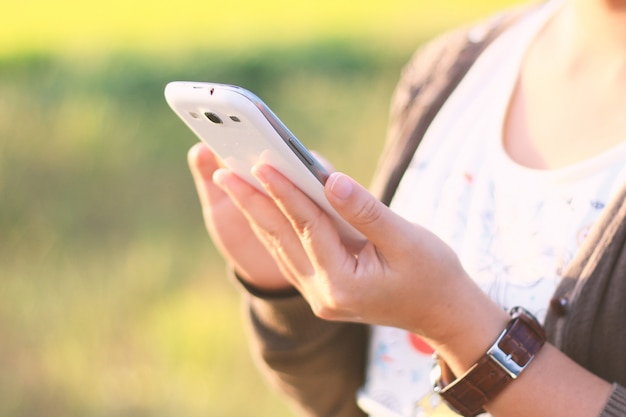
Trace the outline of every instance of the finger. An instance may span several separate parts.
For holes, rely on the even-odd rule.
[[[380,250],[387,248],[395,248],[403,244],[400,240],[407,236],[406,232],[408,222],[397,215],[377,199],[366,189],[351,178],[344,174],[337,172],[330,175],[325,185],[326,196],[331,204],[340,215],[362,233],[372,243]]]
[[[288,220],[272,199],[227,169],[219,169],[214,174],[214,181],[234,202],[249,222],[254,232],[280,265],[286,276],[293,280],[298,277],[311,275],[313,271],[311,264],[303,248],[297,235],[291,226]]]
[[[225,196],[224,192],[213,183],[213,173],[222,166],[216,155],[203,143],[199,142],[194,145],[188,152],[188,162],[201,204],[205,208],[210,206],[211,201],[217,201]]]
[[[342,266],[347,262],[354,262],[354,257],[349,254],[343,244],[333,222],[327,214],[305,194],[289,180],[269,165],[261,165],[254,168],[253,173],[273,198],[283,213],[289,220],[293,229],[297,234],[309,256],[316,264],[321,265],[328,270]]]
[[[201,205],[203,216],[208,230],[214,238],[219,236],[218,230],[220,225],[216,223],[215,212],[230,213],[231,220],[235,220],[238,210],[228,195],[214,183],[213,178],[215,171],[221,168],[222,164],[218,158],[204,143],[201,142],[194,145],[188,152],[188,162],[199,198]]]

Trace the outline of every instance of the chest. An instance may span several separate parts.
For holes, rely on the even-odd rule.
[[[623,116],[626,111],[626,64],[616,61],[599,62],[590,57],[572,57],[567,54],[532,45],[520,67],[520,74],[509,103],[503,130],[505,148],[512,159],[524,166],[541,169],[556,169],[571,165],[600,154],[626,141],[626,120]]]

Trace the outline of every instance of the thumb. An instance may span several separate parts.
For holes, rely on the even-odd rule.
[[[372,195],[367,189],[345,174],[336,172],[330,175],[325,185],[326,196],[330,203],[341,216],[365,236],[368,240],[381,249],[398,243],[398,239],[407,228],[408,222],[393,212],[386,206]]]

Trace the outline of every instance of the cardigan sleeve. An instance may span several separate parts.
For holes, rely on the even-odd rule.
[[[302,296],[296,295],[276,299],[247,296],[247,300],[249,323],[253,342],[252,346],[268,379],[292,402],[294,407],[304,416],[352,417],[360,417],[365,414],[356,405],[356,394],[364,380],[365,362],[369,326],[360,324],[324,321],[315,316]]]
[[[618,384],[614,384],[612,392],[600,416],[601,417],[618,417],[626,415],[626,388],[625,388]]]
[[[253,354],[260,369],[272,385],[285,396],[299,415],[310,417],[364,417],[365,415],[357,406],[356,395],[364,380],[365,364],[369,326],[353,323],[325,321],[315,316],[307,302],[295,289],[281,292],[264,292],[248,284],[239,277],[230,267],[229,272],[242,294],[247,315],[247,328]]]

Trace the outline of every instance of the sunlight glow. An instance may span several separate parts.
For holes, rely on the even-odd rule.
[[[0,27],[0,56],[24,50],[63,51],[87,51],[123,48],[154,50],[172,50],[191,47],[251,47],[260,43],[275,42],[291,43],[322,37],[352,37],[357,39],[402,42],[411,42],[425,33],[431,33],[462,21],[471,20],[505,4],[514,4],[514,0],[449,0],[436,2],[421,0],[388,0],[382,5],[378,2],[358,2],[330,0],[270,0],[266,1],[242,0],[228,2],[179,0],[171,2],[113,0],[98,3],[75,0],[61,0],[53,2],[42,0],[25,0],[4,4]]]

